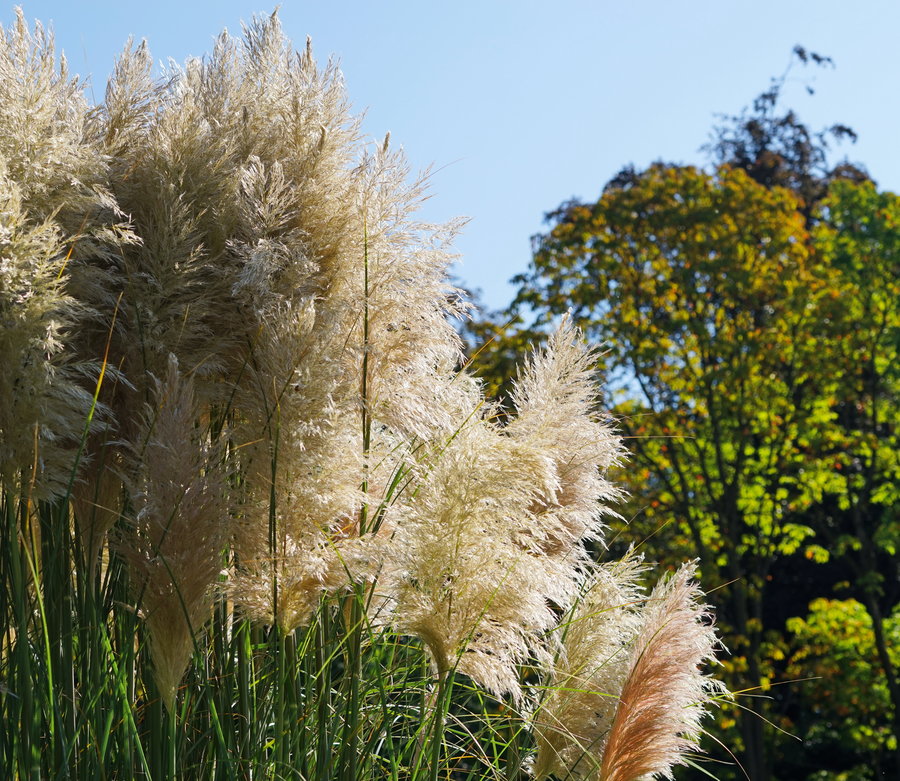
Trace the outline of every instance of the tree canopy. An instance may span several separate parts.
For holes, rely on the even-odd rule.
[[[634,521],[619,534],[665,562],[697,555],[732,654],[726,665],[732,689],[748,694],[730,716],[736,728],[721,735],[752,779],[825,778],[809,752],[832,734],[820,723],[808,750],[766,726],[766,721],[789,731],[808,729],[810,708],[825,718],[848,712],[861,739],[834,753],[835,773],[868,767],[900,770],[900,694],[891,644],[900,596],[898,573],[898,355],[900,325],[900,197],[878,190],[859,165],[829,165],[824,133],[811,133],[792,112],[777,114],[778,82],[745,114],[714,132],[711,169],[657,162],[641,172],[630,167],[611,180],[594,203],[567,202],[548,215],[549,230],[535,238],[530,270],[514,279],[519,293],[489,345],[475,359],[495,387],[503,387],[506,356],[568,310],[589,337],[605,346],[600,368],[608,390],[608,402],[633,451],[625,476],[632,488]],[[855,710],[850,698],[826,707],[831,684],[813,681],[782,686],[787,679],[811,677],[842,663],[849,649],[864,649],[868,675],[879,680],[880,704]],[[842,610],[856,617],[831,652],[823,626]],[[864,690],[859,665],[842,666],[848,692]],[[470,330],[483,341],[493,328],[483,320]],[[849,129],[835,125],[830,136],[851,136]]]

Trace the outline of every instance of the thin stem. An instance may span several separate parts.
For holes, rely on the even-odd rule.
[[[431,741],[431,750],[429,774],[429,781],[437,781],[441,762],[441,750],[444,740],[444,729],[450,691],[452,687],[453,671],[439,671]]]

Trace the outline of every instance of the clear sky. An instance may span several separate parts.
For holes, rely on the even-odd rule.
[[[379,139],[390,129],[393,144],[403,145],[414,169],[433,165],[432,194],[421,217],[440,222],[459,215],[472,218],[456,245],[463,259],[456,272],[465,283],[481,289],[488,306],[503,307],[513,294],[506,280],[528,266],[531,235],[542,229],[543,214],[569,198],[595,199],[605,182],[627,162],[642,166],[658,159],[687,163],[703,161],[698,149],[707,139],[717,113],[736,114],[786,68],[795,43],[835,59],[835,70],[796,69],[785,100],[815,129],[841,121],[857,131],[861,140],[845,154],[865,164],[883,189],[900,190],[900,154],[897,150],[900,5],[896,0],[611,0],[457,0],[453,2],[282,0],[280,13],[284,29],[299,49],[310,34],[318,58],[338,57],[354,108],[367,111],[363,130]],[[51,24],[74,72],[90,77],[93,94],[99,101],[114,58],[129,37],[146,38],[157,62],[205,55],[223,27],[238,33],[241,20],[274,8],[257,0],[22,0],[26,17]],[[14,17],[13,3],[0,8],[0,23],[7,27]],[[806,82],[816,88],[814,97],[805,93]]]

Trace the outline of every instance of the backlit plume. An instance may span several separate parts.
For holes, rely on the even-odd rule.
[[[645,568],[630,557],[597,569],[570,621],[564,623],[564,651],[534,720],[538,749],[534,770],[538,780],[553,775],[601,781],[633,781],[660,775],[668,778],[687,752],[699,751],[700,723],[714,697],[726,694],[723,686],[703,673],[705,664],[716,661],[714,653],[719,644],[707,608],[698,601],[702,595],[693,579],[696,565],[685,565],[670,577],[663,578],[647,598],[636,581]]]
[[[637,581],[645,569],[637,559],[630,557],[618,562],[597,567],[586,584],[576,607],[564,620],[559,629],[563,648],[533,720],[538,747],[534,771],[539,780],[555,773],[558,777],[596,778],[619,702],[619,697],[631,663],[631,649],[641,625],[641,610],[645,596]]]
[[[662,579],[649,596],[644,612],[643,625],[634,643],[630,668],[622,688],[616,713],[605,748],[600,774],[602,781],[632,781],[652,774],[672,778],[672,768],[681,762],[685,753],[699,750],[700,723],[713,696],[725,693],[721,684],[703,673],[704,664],[714,661],[718,643],[707,607],[699,602],[702,595],[694,579],[696,566],[688,563],[670,577]]]
[[[228,511],[221,451],[198,425],[199,411],[195,401],[192,382],[182,374],[173,355],[163,378],[155,382],[153,403],[147,408],[138,440],[131,444],[134,465],[130,485],[134,516],[118,547],[132,571],[132,586],[141,605],[150,635],[150,648],[156,682],[167,708],[173,709],[176,688],[193,652],[194,636],[205,623],[211,608],[214,586],[222,570],[224,546],[228,536]]]

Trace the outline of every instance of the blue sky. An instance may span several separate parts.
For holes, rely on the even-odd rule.
[[[801,2],[797,0],[560,0],[555,4],[522,0],[397,1],[328,3],[321,0],[283,0],[280,13],[285,30],[299,48],[310,34],[319,60],[334,54],[340,61],[351,100],[358,111],[367,110],[363,130],[379,140],[389,129],[393,144],[403,145],[414,169],[433,166],[432,196],[423,208],[422,218],[438,222],[463,215],[471,218],[456,246],[463,259],[456,272],[465,283],[481,289],[488,306],[503,307],[513,294],[506,280],[528,266],[531,235],[541,229],[543,214],[571,197],[595,199],[605,182],[627,162],[643,166],[657,159],[700,163],[699,147],[706,141],[717,113],[736,113],[785,69],[795,43],[834,58],[835,70],[797,69],[786,93],[787,102],[814,128],[841,122],[855,128],[861,140],[845,154],[865,164],[883,189],[900,190],[900,155],[897,150],[898,102],[895,95],[900,69],[896,48],[900,19],[900,4],[891,0]],[[241,20],[273,9],[257,0],[133,2],[129,0],[23,0],[26,17],[51,23],[72,70],[90,78],[94,97],[100,99],[114,59],[129,36],[146,39],[157,62],[204,55],[222,28],[238,32]],[[0,23],[7,27],[14,15],[12,3],[0,10]]]

